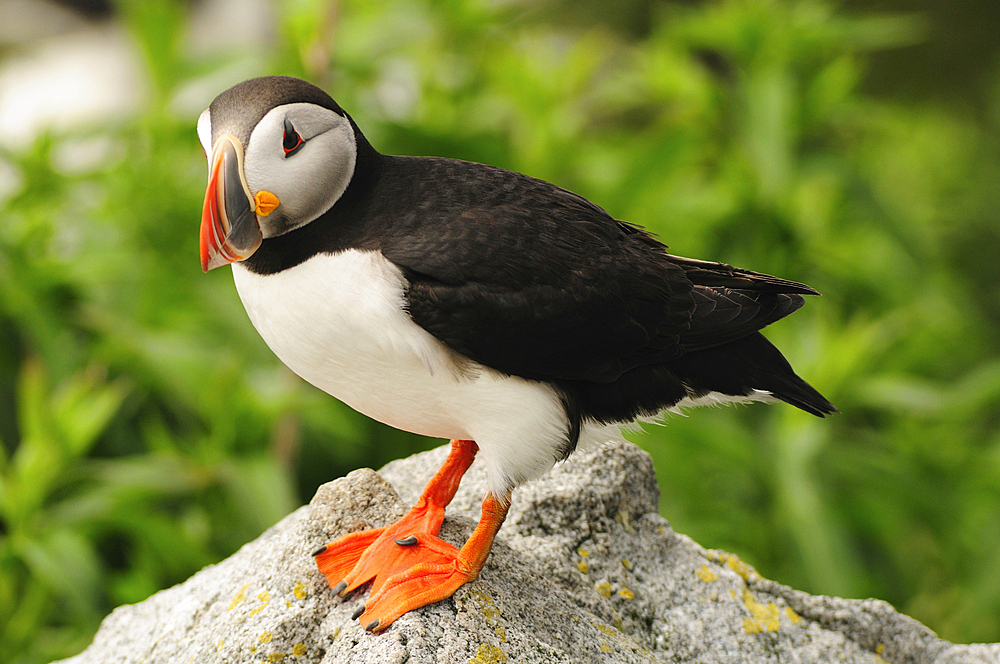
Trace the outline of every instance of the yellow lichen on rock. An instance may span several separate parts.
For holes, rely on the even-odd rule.
[[[470,664],[499,664],[509,661],[503,650],[496,646],[485,644],[480,644],[478,648],[476,656],[470,660]]]
[[[488,623],[492,626],[496,626],[501,616],[501,612],[497,607],[490,596],[478,588],[474,588],[470,590],[470,595],[477,600]]]
[[[243,586],[233,597],[229,606],[227,610],[230,611],[237,606],[246,600],[246,590],[250,584],[248,583]]]
[[[739,559],[739,557],[733,554],[716,551],[707,551],[707,557],[714,561],[724,564],[746,581],[748,581],[752,578],[760,578],[760,576],[753,567]]]
[[[602,623],[597,623],[596,627],[599,631],[608,636],[615,637],[619,636],[617,635],[614,629],[607,625]]]
[[[603,623],[597,622],[593,624],[598,631],[616,641],[620,636],[614,629]],[[612,652],[611,644],[607,641],[602,640],[599,645],[601,652]]]
[[[780,613],[776,605],[772,601],[765,604],[758,602],[748,590],[744,590],[743,601],[751,616],[744,618],[743,623],[744,629],[749,633],[776,632],[780,627]]]
[[[695,572],[699,579],[707,583],[711,583],[719,579],[718,574],[712,570],[705,564],[702,564]]]
[[[749,581],[752,574],[756,573],[751,566],[744,562],[734,555],[729,555],[725,561],[726,565],[740,576],[746,581]]]
[[[477,600],[487,622],[494,630],[501,642],[507,642],[505,628],[501,625],[501,612],[489,595],[478,589],[470,589],[470,595]]]
[[[266,589],[256,595],[258,599],[261,603],[261,606],[254,608],[250,613],[251,618],[256,615],[265,609],[269,604],[269,594]]]
[[[609,599],[613,589],[610,583],[606,582],[595,583],[595,588],[602,596]]]

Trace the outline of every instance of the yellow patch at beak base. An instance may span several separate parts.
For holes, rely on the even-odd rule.
[[[267,191],[261,190],[254,196],[255,206],[255,212],[260,216],[266,216],[272,212],[280,203],[279,199],[272,193]]]

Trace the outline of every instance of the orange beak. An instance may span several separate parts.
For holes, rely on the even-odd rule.
[[[243,149],[238,139],[230,134],[224,134],[216,141],[210,162],[211,170],[204,203],[200,232],[200,251],[202,268],[206,272],[217,267],[245,259],[252,255],[261,244],[263,237],[255,211],[258,207],[258,201],[250,194],[243,168]]]

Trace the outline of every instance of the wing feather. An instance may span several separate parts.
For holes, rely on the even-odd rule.
[[[422,167],[433,170],[423,176],[427,201],[388,228],[382,237],[380,250],[403,270],[408,280],[407,307],[412,319],[453,350],[501,372],[537,380],[576,380],[610,383],[636,367],[662,363],[750,335],[802,306],[802,294],[816,294],[809,286],[726,265],[669,255],[664,245],[640,227],[615,220],[602,209],[575,194],[533,178],[484,166],[444,160],[425,160]]]

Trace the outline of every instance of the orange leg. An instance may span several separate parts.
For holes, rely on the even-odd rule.
[[[477,576],[489,554],[493,540],[507,513],[508,501],[499,501],[489,493],[484,500],[481,519],[470,539],[460,550],[437,537],[447,504],[453,499],[462,477],[473,461],[478,447],[473,441],[454,440],[447,460],[428,484],[417,503],[402,519],[387,527],[348,534],[330,543],[316,554],[317,564],[336,594],[342,595],[373,579],[372,593],[360,619],[367,629],[379,632],[404,613],[451,596],[459,587]]]

